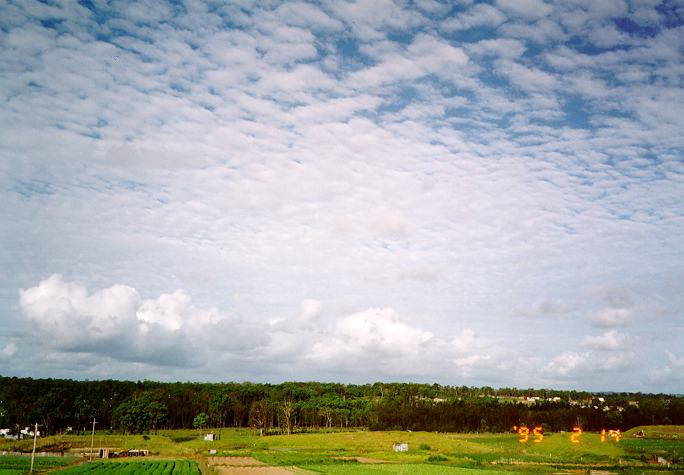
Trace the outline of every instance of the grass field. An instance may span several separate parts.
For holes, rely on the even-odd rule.
[[[144,459],[107,461],[78,465],[55,472],[60,474],[101,473],[184,473],[173,468],[181,466],[198,473],[196,464],[188,459],[196,460],[203,473],[234,473],[232,468],[208,464],[211,449],[215,456],[249,458],[261,467],[242,467],[236,473],[247,473],[251,470],[264,470],[268,467],[281,467],[281,473],[294,467],[313,473],[348,474],[376,473],[485,475],[504,472],[529,473],[585,473],[589,470],[619,473],[656,473],[667,468],[651,465],[659,456],[674,465],[669,468],[676,473],[684,473],[684,426],[650,426],[626,432],[618,443],[608,437],[604,442],[597,433],[583,433],[574,444],[570,432],[547,434],[539,444],[531,437],[527,443],[520,443],[517,434],[466,434],[390,431],[381,432],[353,431],[313,432],[259,437],[253,431],[245,429],[220,429],[220,440],[209,442],[202,440],[200,433],[192,430],[160,431],[158,435],[130,436],[95,434],[95,448],[106,447],[113,449],[149,449],[152,457]],[[42,450],[87,451],[91,444],[89,436],[46,437],[38,442]],[[27,473],[30,457],[0,457],[0,475],[18,475]],[[36,457],[37,467],[42,471],[58,467],[57,463],[71,463],[57,457]],[[392,449],[394,443],[407,443],[410,451],[396,454]],[[0,442],[0,451],[8,449],[9,443]],[[634,437],[642,429],[645,437]],[[187,466],[180,463],[177,459],[185,459]]]

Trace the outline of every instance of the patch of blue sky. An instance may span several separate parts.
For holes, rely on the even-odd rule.
[[[585,102],[579,98],[571,96],[567,98],[563,106],[563,111],[565,115],[565,123],[574,128],[589,129],[593,129],[590,119],[590,115],[587,111]]]
[[[457,31],[446,36],[450,41],[456,45],[460,44],[475,43],[484,40],[496,38],[496,30],[492,28],[481,27],[477,28],[473,28]]]
[[[675,28],[684,25],[684,7],[681,3],[670,1],[665,1],[655,7],[656,11],[662,15],[662,23],[664,28]]]
[[[191,92],[191,87],[187,84],[183,84],[179,82],[175,81],[174,81],[170,83],[170,89],[174,91],[182,94],[186,94]]]
[[[409,85],[404,85],[394,91],[395,93],[387,97],[386,99],[371,115],[381,116],[385,114],[399,112],[416,100],[419,96],[418,91],[413,87]]]
[[[521,56],[523,58],[532,60],[536,62],[538,55],[548,50],[548,45],[545,45],[537,43],[525,43],[525,50]]]
[[[103,25],[116,16],[115,12],[110,8],[101,8],[96,5],[90,0],[79,0],[79,4],[90,11],[93,22],[89,24],[91,31],[97,35],[100,31]]]
[[[388,33],[387,37],[390,41],[404,45],[408,45],[414,40],[415,36],[414,32],[410,31],[393,31]]]
[[[54,194],[53,186],[50,182],[39,180],[18,180],[12,188],[10,189],[26,198],[30,198],[37,195],[50,195]]]
[[[599,46],[592,42],[588,38],[581,36],[573,36],[563,44],[579,53],[592,56],[608,52],[629,49],[628,45],[621,44],[610,46]]]
[[[97,184],[83,183],[86,188],[91,188],[94,190],[99,190],[103,189],[112,190],[120,189],[137,192],[146,191],[150,189],[150,187],[142,182],[126,179],[120,179],[100,177]]]
[[[475,92],[469,88],[468,89],[460,87],[451,80],[441,78],[435,75],[430,75],[419,82],[429,82],[431,86],[445,98],[461,97],[465,98],[469,102],[474,102],[476,98]],[[425,100],[430,99],[426,97]]]
[[[102,136],[100,132],[92,130],[88,130],[81,133],[83,136],[98,140],[102,138]]]
[[[627,17],[614,19],[613,22],[621,31],[627,33],[631,36],[643,38],[653,37],[657,35],[661,30],[660,26],[651,24],[639,24]]]
[[[346,72],[349,72],[362,69],[376,62],[361,50],[359,41],[357,39],[350,36],[345,36],[335,40],[334,43],[338,57]]]
[[[216,109],[214,106],[205,102],[198,102],[199,106],[206,110],[210,112],[214,112]]]
[[[517,99],[524,98],[527,94],[525,93],[518,87],[509,82],[505,75],[495,72],[491,62],[483,62],[482,64],[483,68],[478,78],[486,85],[492,88],[502,90],[508,99]]]
[[[63,25],[63,21],[62,19],[52,18],[48,18],[50,19],[46,19],[40,20],[40,24],[45,28],[53,29],[59,31],[64,31]]]

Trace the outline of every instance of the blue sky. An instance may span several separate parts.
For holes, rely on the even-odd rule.
[[[268,381],[319,380],[362,383],[383,380],[475,385],[684,392],[684,3],[680,1],[585,1],[499,0],[491,2],[375,1],[347,2],[3,2],[0,11],[0,374],[45,377]]]

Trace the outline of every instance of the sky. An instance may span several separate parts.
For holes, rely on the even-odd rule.
[[[478,386],[684,393],[684,2],[648,0],[342,1],[177,1],[57,1],[7,0],[0,9],[0,374],[35,377],[177,381],[327,381],[349,383],[396,381]]]

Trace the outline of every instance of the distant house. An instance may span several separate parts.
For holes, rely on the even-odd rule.
[[[398,444],[394,444],[393,448],[395,452],[408,452],[409,447],[408,444],[409,443],[396,443]]]
[[[22,437],[34,437],[34,430],[28,427],[26,427],[20,431]],[[36,436],[39,437],[41,436],[41,432],[39,430],[36,432]]]
[[[215,434],[211,433],[209,433],[205,435],[204,438],[205,441],[214,441],[215,439]]]

